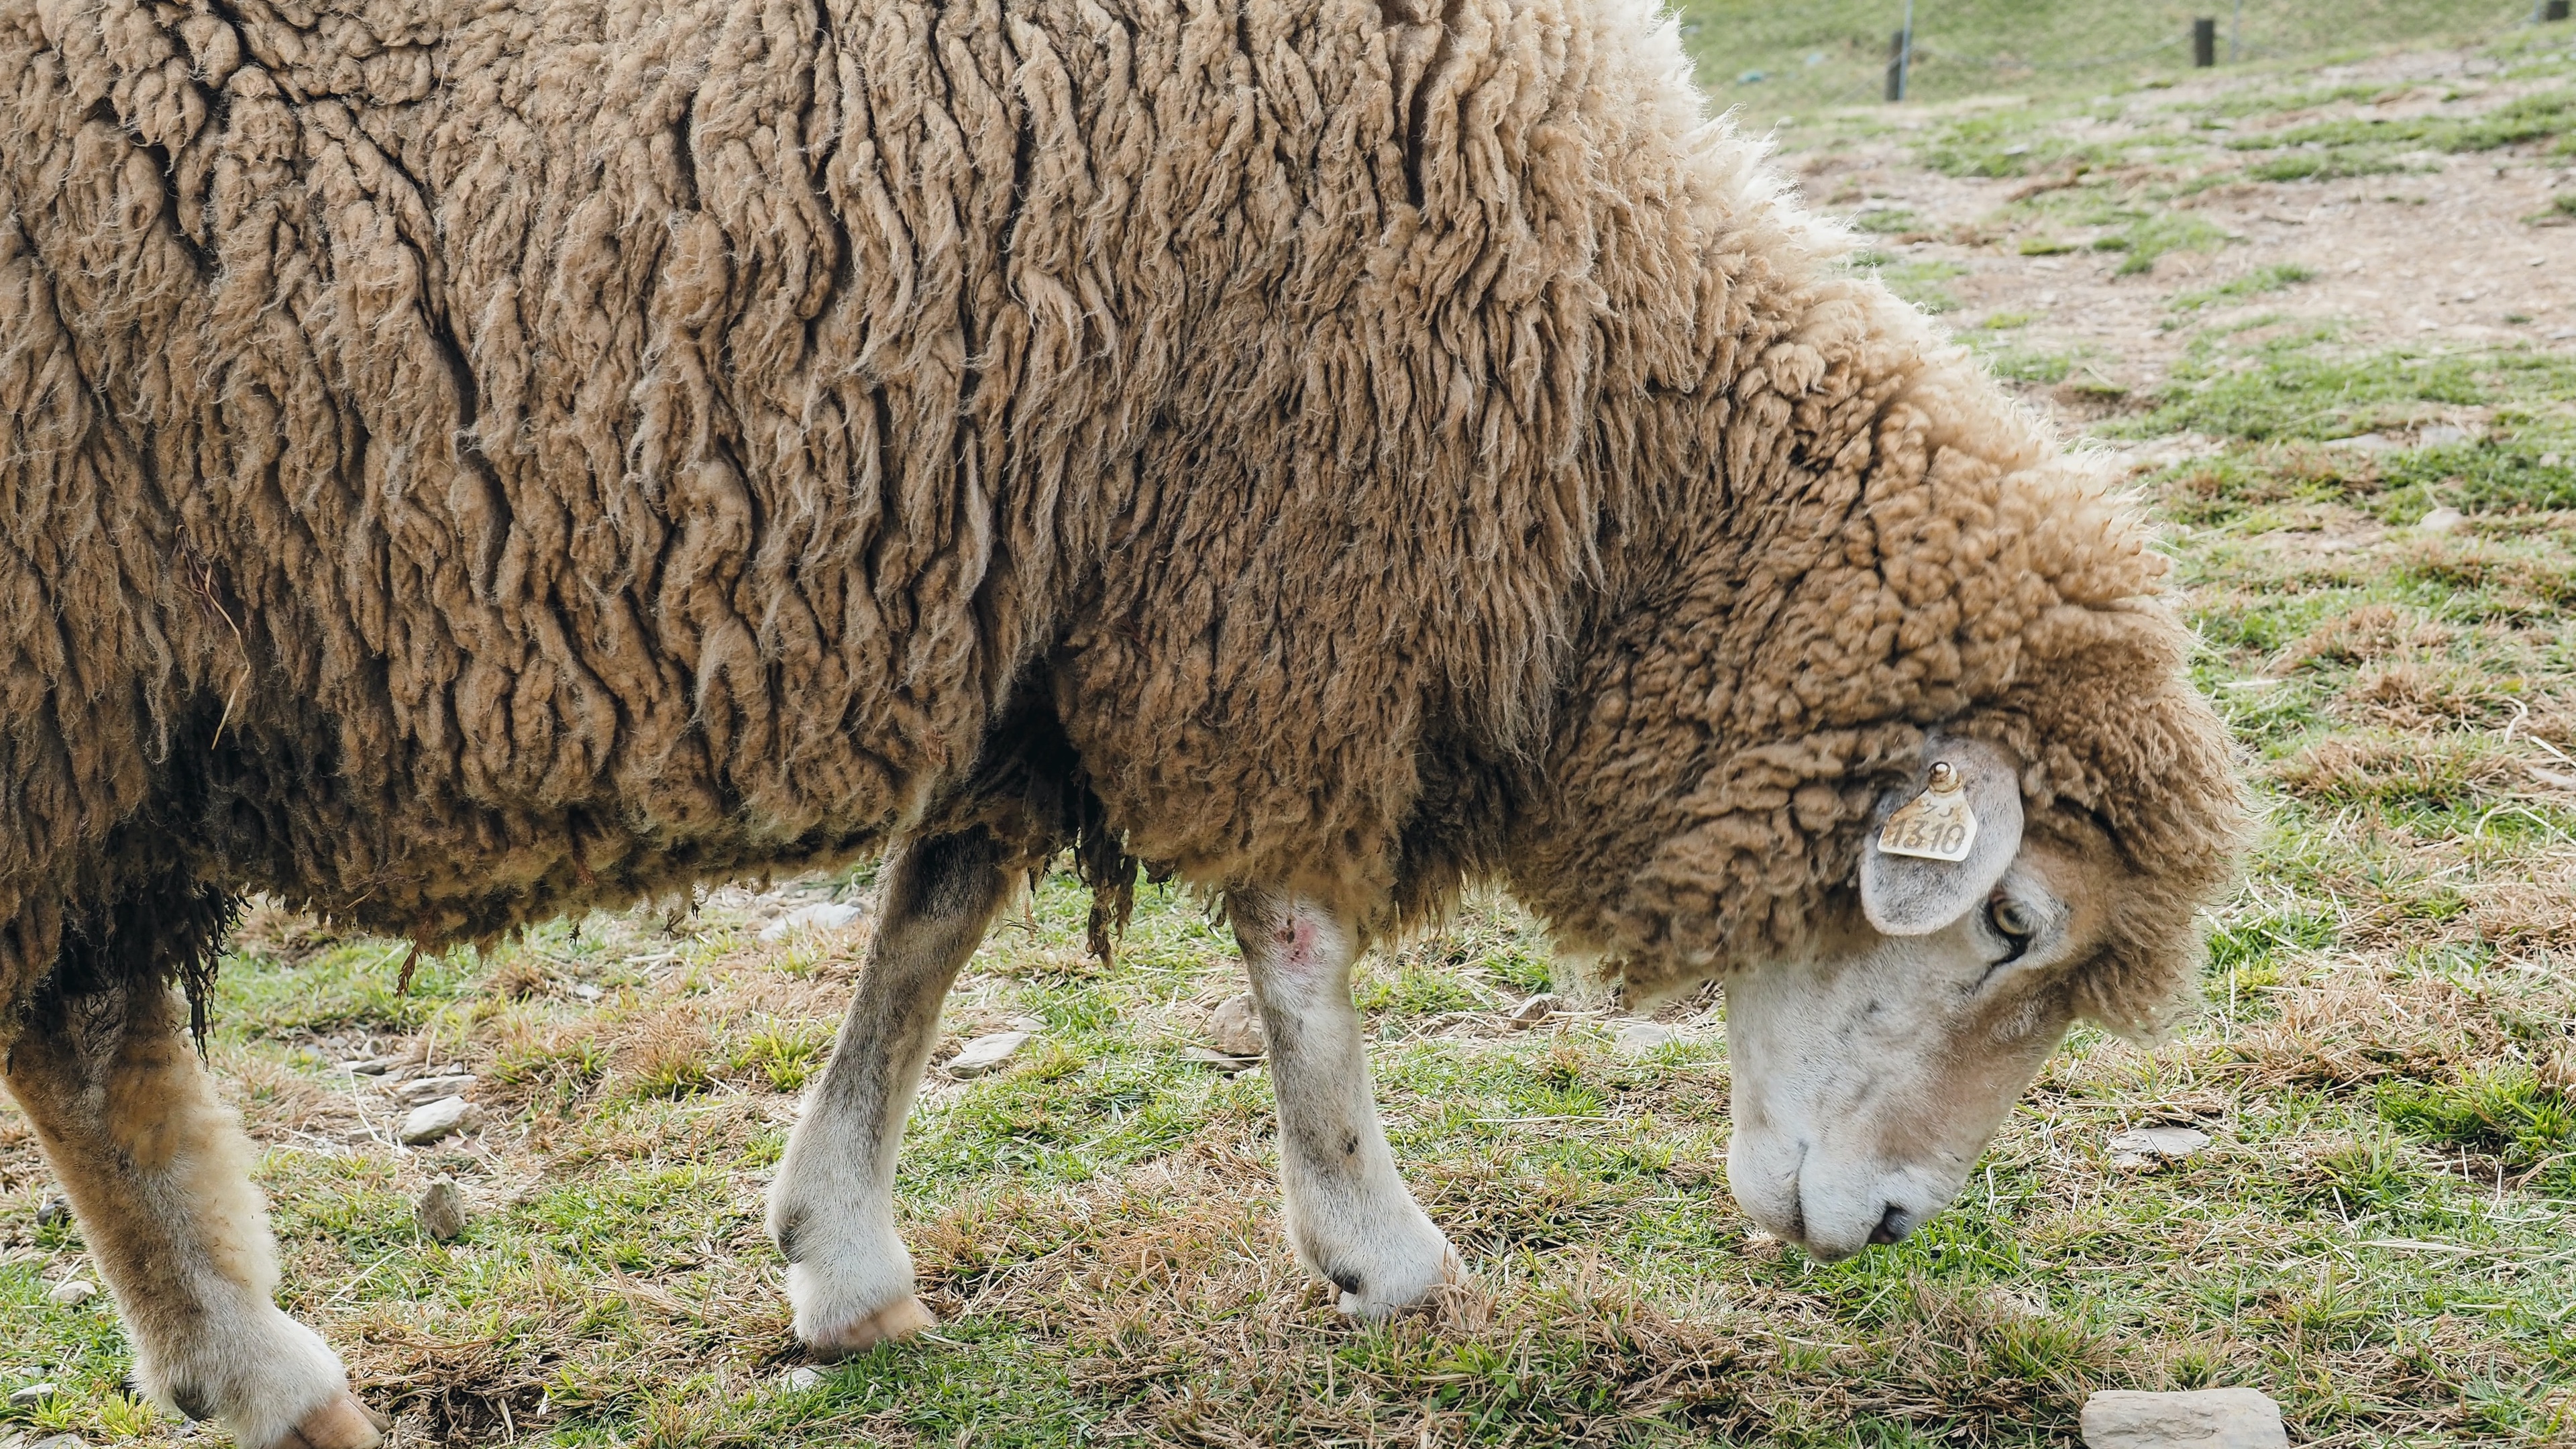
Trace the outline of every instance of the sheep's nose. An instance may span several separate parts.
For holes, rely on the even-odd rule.
[[[1890,1245],[1899,1241],[1909,1233],[1913,1225],[1905,1209],[1893,1204],[1889,1204],[1877,1226],[1871,1233],[1868,1240],[1872,1245]]]

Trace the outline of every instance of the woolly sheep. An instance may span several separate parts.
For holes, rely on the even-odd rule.
[[[1364,945],[1438,916],[1469,880],[1500,880],[1635,1003],[1728,976],[1738,1085],[1734,1188],[1758,1220],[1828,1256],[1899,1235],[1939,1207],[2071,1019],[2150,1032],[2189,978],[2195,911],[2225,880],[2242,816],[2223,733],[2180,676],[2184,648],[2140,520],[1777,191],[1754,146],[1709,121],[1651,0],[230,0],[0,0],[0,1048],[125,1316],[148,1391],[258,1448],[350,1449],[377,1432],[329,1348],[273,1306],[274,1259],[237,1126],[185,1049],[233,902],[253,891],[432,949],[721,877],[891,853],[867,974],[772,1195],[800,1335],[832,1354],[926,1323],[890,1213],[895,1144],[946,988],[1016,877],[1071,844],[1109,929],[1139,860],[1222,896],[1273,1045],[1289,1240],[1354,1314],[1391,1312],[1460,1270],[1393,1171],[1346,982]],[[1874,832],[1942,766],[1982,817],[1966,861],[1887,855]]]

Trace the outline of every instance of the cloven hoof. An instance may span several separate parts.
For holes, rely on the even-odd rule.
[[[391,1420],[367,1407],[356,1395],[345,1393],[307,1414],[275,1449],[370,1449],[379,1443]]]
[[[916,1296],[906,1297],[847,1327],[822,1334],[808,1345],[812,1356],[827,1362],[864,1352],[886,1342],[911,1336],[932,1326],[937,1321]]]

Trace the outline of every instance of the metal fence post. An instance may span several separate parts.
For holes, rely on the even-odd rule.
[[[2216,20],[2212,18],[2195,18],[2192,24],[2193,65],[2198,68],[2207,68],[2215,65],[2216,32]]]

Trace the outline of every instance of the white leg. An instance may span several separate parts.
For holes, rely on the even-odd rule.
[[[1228,894],[1227,907],[1263,1018],[1278,1106],[1282,1184],[1287,1234],[1301,1264],[1341,1290],[1341,1311],[1371,1320],[1419,1304],[1439,1285],[1464,1281],[1464,1265],[1409,1193],[1397,1171],[1375,1108],[1360,1019],[1350,995],[1350,971],[1358,950],[1353,931],[1310,902],[1239,890]]]
[[[938,1033],[939,1012],[950,985],[1008,896],[1009,876],[989,838],[979,833],[910,842],[891,853],[881,879],[879,913],[865,969],[822,1077],[808,1097],[770,1193],[769,1230],[789,1263],[787,1284],[798,1336],[822,1357],[838,1357],[919,1331],[934,1320],[914,1295],[913,1264],[894,1227],[893,1192],[901,1129]]]
[[[44,1001],[10,1048],[5,1068],[9,1088],[35,1127],[122,1312],[136,1356],[136,1380],[155,1402],[195,1419],[218,1420],[244,1449],[362,1449],[377,1442],[381,1423],[350,1392],[344,1367],[320,1337],[273,1305],[277,1266],[262,1203],[245,1170],[250,1150],[233,1113],[217,1099],[178,1026],[185,1009],[160,988],[119,987],[75,999]]]

